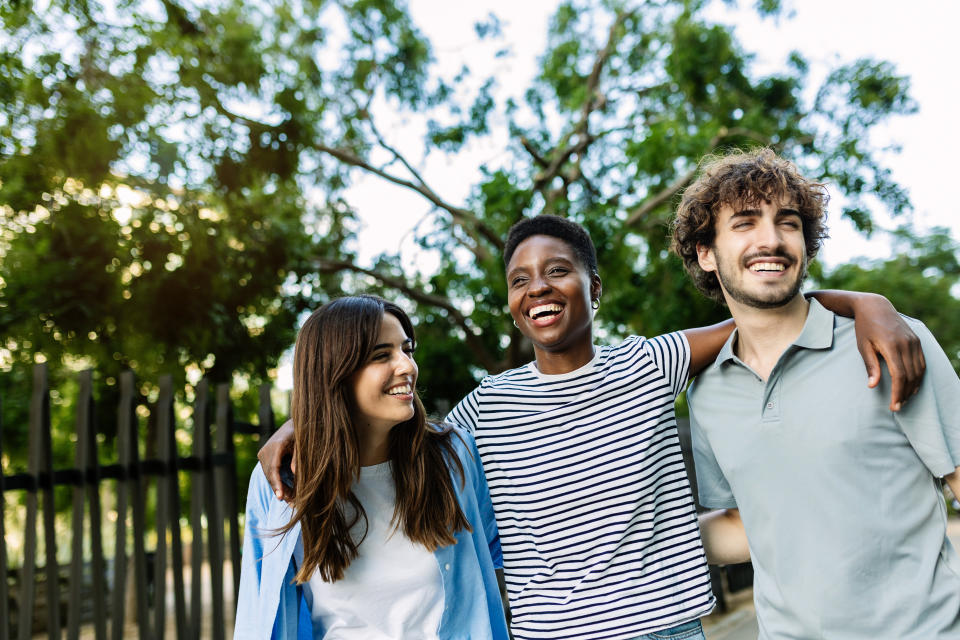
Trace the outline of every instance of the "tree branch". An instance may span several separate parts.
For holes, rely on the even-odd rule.
[[[595,139],[589,132],[589,119],[592,113],[606,104],[606,99],[598,90],[603,70],[614,50],[619,28],[631,13],[619,11],[610,27],[604,47],[598,53],[586,83],[586,97],[582,106],[579,120],[569,132],[563,136],[560,142],[551,154],[552,158],[548,166],[534,178],[534,189],[542,192],[561,172],[562,167],[576,154],[578,165],[581,157]],[[555,198],[547,197],[549,203]],[[564,182],[564,192],[568,183]],[[574,144],[569,143],[575,137]]]
[[[330,155],[344,163],[371,173],[389,182],[414,191],[420,194],[435,206],[451,214],[455,223],[473,236],[477,234],[490,243],[501,252],[503,248],[503,240],[499,235],[481,221],[474,212],[451,204],[445,201],[428,186],[420,175],[402,155],[383,140],[371,123],[371,127],[381,146],[394,155],[414,177],[417,183],[388,172],[371,164],[352,152],[316,142],[306,144],[317,151]],[[233,113],[215,96],[215,107],[220,114],[258,131],[280,129],[278,125],[267,124]]]
[[[444,204],[441,208],[449,212],[460,227],[464,229],[470,236],[476,238],[477,234],[493,244],[497,249],[502,251],[503,247],[502,239],[486,225],[474,213],[464,209],[450,205]],[[442,201],[435,191],[429,186],[421,175],[403,155],[395,148],[387,143],[373,121],[372,117],[368,117],[367,121],[379,145],[392,154],[395,159],[401,163],[414,178],[418,186],[417,190],[435,204]],[[483,252],[478,242],[477,250]],[[478,258],[483,258],[475,250]]]
[[[423,304],[443,310],[451,322],[463,330],[467,345],[483,368],[491,372],[497,372],[503,369],[505,364],[489,351],[477,335],[471,322],[448,298],[427,293],[411,285],[403,279],[381,273],[373,269],[361,267],[349,261],[320,258],[315,262],[316,270],[321,273],[333,273],[346,270],[370,276],[386,286],[399,291],[419,304]]]
[[[624,225],[628,227],[637,225],[645,219],[655,210],[691,184],[697,173],[699,167],[697,166],[679,177],[659,192],[643,201],[639,206],[629,212]],[[728,128],[722,127],[714,137],[709,141],[707,152],[711,152],[724,140],[735,137],[745,137],[765,145],[770,145],[770,139],[757,132],[742,127]]]

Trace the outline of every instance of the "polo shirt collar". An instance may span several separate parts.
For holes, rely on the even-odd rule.
[[[812,349],[826,349],[832,346],[834,334],[834,313],[826,309],[814,298],[810,298],[807,318],[801,333],[790,346]],[[739,330],[735,329],[723,346],[715,361],[714,366],[719,366],[728,361],[738,361],[734,349]]]
[[[834,335],[834,313],[826,309],[814,298],[810,298],[808,314],[802,332],[793,343],[793,346],[811,349],[827,349],[832,346]]]

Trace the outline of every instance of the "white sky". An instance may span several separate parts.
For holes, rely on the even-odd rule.
[[[951,226],[955,238],[960,238],[960,209],[949,185],[956,180],[951,156],[960,146],[960,130],[955,117],[957,68],[956,26],[960,23],[960,1],[918,0],[908,3],[887,0],[786,0],[793,16],[776,21],[758,19],[751,8],[752,0],[741,0],[739,10],[716,1],[707,15],[735,27],[737,37],[746,51],[755,53],[754,72],[760,75],[782,69],[788,52],[798,49],[810,63],[810,84],[814,91],[829,68],[866,56],[893,61],[898,73],[911,77],[911,94],[920,106],[917,115],[895,119],[874,136],[876,145],[901,144],[902,153],[886,155],[885,162],[899,183],[908,188],[915,208],[913,220],[921,230],[936,225]],[[494,71],[498,80],[500,96],[521,94],[536,71],[536,58],[544,51],[547,22],[558,3],[553,0],[480,0],[470,3],[453,3],[446,0],[409,0],[413,19],[433,43],[434,53],[445,74],[452,74],[466,63],[479,79]],[[413,244],[410,231],[430,210],[420,197],[366,178],[352,188],[350,198],[361,214],[360,254],[362,262],[383,251],[402,250],[405,264],[428,266]],[[450,158],[436,152],[419,165],[428,181],[445,199],[461,205],[471,186],[479,181],[479,166],[485,163],[496,166],[503,155],[506,132],[502,131]],[[831,217],[831,236],[820,256],[831,266],[863,255],[882,258],[891,250],[881,235],[868,240],[855,232],[836,215]],[[494,59],[495,46],[478,42],[472,25],[492,12],[499,17],[514,56],[504,59]],[[422,122],[392,122],[387,135],[407,150],[422,144]],[[892,226],[886,216],[877,216],[881,225]],[[836,197],[830,213],[841,208]]]

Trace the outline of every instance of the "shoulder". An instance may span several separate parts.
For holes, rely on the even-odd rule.
[[[483,378],[480,384],[474,391],[478,391],[489,388],[493,388],[536,380],[536,377],[531,370],[529,363],[518,367],[509,369],[500,373],[489,375]]]
[[[451,451],[462,461],[469,459],[476,448],[476,446],[473,436],[469,431],[458,424],[447,421],[439,423],[430,423],[428,427],[441,434],[445,435],[449,442]]]

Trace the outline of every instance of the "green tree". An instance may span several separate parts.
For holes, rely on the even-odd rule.
[[[599,321],[609,338],[635,331],[648,335],[714,320],[726,313],[696,294],[667,248],[666,226],[678,193],[691,181],[701,156],[734,146],[770,145],[841,188],[849,205],[843,214],[868,231],[877,202],[897,215],[909,207],[906,194],[879,163],[866,135],[879,121],[914,110],[906,80],[884,61],[860,60],[831,72],[809,105],[802,97],[809,81],[801,52],[776,74],[759,77],[730,29],[705,20],[702,0],[569,0],[557,6],[537,78],[521,97],[495,101],[496,78],[473,78],[468,68],[449,78],[434,73],[434,53],[401,4],[386,0],[301,0],[274,2],[159,0],[155,3],[53,0],[42,14],[21,0],[0,5],[0,206],[2,210],[0,313],[4,363],[30,362],[38,350],[55,360],[86,358],[106,368],[135,365],[142,374],[189,367],[223,380],[235,369],[263,378],[293,338],[297,315],[338,292],[371,289],[408,301],[418,318],[423,385],[433,408],[449,406],[473,386],[481,373],[519,365],[532,354],[508,317],[500,256],[505,232],[519,217],[545,211],[572,217],[588,227],[599,249],[605,291]],[[362,175],[417,193],[433,210],[416,235],[421,247],[437,256],[440,267],[427,273],[405,271],[394,254],[362,266],[351,248],[357,219],[346,188]],[[494,121],[507,123],[509,142],[502,161],[488,168],[465,202],[454,202],[418,167],[429,154],[457,154],[472,140],[490,135]],[[414,148],[401,148],[381,122],[386,112],[426,120],[427,137]],[[500,39],[497,19],[477,25],[477,38]],[[778,14],[779,1],[760,2],[763,13]]]

